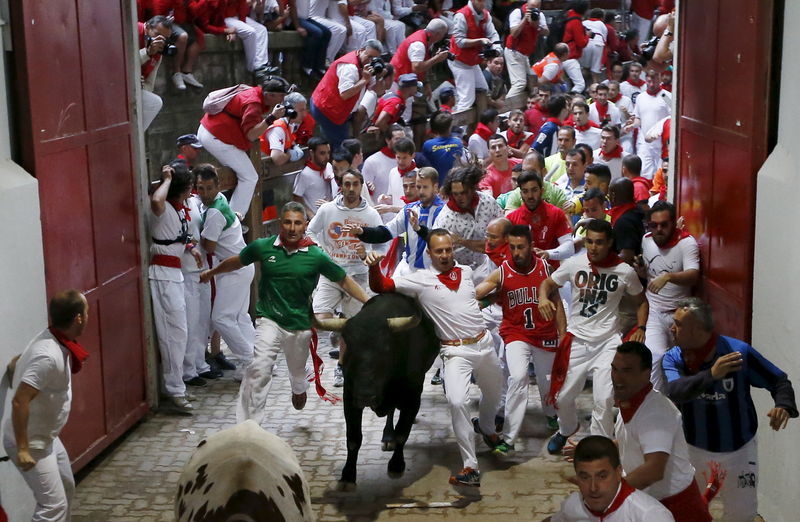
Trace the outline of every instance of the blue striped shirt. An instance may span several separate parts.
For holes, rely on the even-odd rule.
[[[782,404],[776,395],[779,388],[784,388],[783,398],[787,397],[785,386],[788,382],[787,375],[745,342],[725,336],[718,336],[716,351],[711,361],[702,364],[697,374],[688,375],[680,347],[673,347],[663,356],[662,365],[667,381],[667,394],[675,402],[682,414],[684,431],[687,442],[696,447],[713,452],[732,452],[742,447],[755,436],[758,424],[756,411],[750,393],[751,386],[768,390],[776,400],[776,406],[786,407],[792,416],[797,414],[793,396]],[[741,353],[743,365],[740,371],[730,373],[720,380],[712,379],[710,370],[717,358],[735,351]]]
[[[385,225],[394,238],[406,233],[404,258],[412,269],[421,269],[429,267],[430,259],[425,253],[427,244],[410,226],[406,212],[407,208],[418,209],[420,226],[425,226],[430,230],[434,229],[436,219],[444,206],[444,201],[437,195],[430,207],[422,207],[420,200],[405,205],[402,211],[397,213],[393,219]]]

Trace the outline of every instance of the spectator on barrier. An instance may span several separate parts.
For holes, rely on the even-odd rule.
[[[275,120],[265,133],[260,136],[260,147],[262,152],[270,157],[275,165],[279,166],[302,159],[304,152],[301,147],[296,141],[296,131],[304,120],[307,112],[307,102],[305,97],[297,92],[291,92],[284,99],[285,116]]]
[[[310,108],[312,115],[319,124],[323,133],[334,148],[338,148],[342,141],[348,137],[348,120],[375,75],[371,61],[383,54],[383,45],[378,41],[373,39],[366,41],[360,49],[346,54],[333,62],[313,92]]]
[[[178,90],[186,90],[186,85],[202,89],[204,85],[195,78],[192,71],[202,47],[196,36],[196,28],[192,23],[191,16],[186,4],[183,0],[154,0],[153,6],[155,15],[172,16],[172,28],[173,34],[172,38],[176,51],[174,55],[174,73],[172,77],[172,82]]]
[[[521,5],[510,13],[508,21],[509,33],[505,40],[504,55],[511,85],[507,95],[510,99],[531,89],[532,83],[529,77],[534,75],[530,62],[529,57],[535,53],[538,37],[548,35],[549,31],[544,13],[540,9],[542,0],[527,0],[527,2]]]
[[[235,31],[229,34],[229,40],[237,37],[241,40],[245,51],[246,69],[254,74],[255,82],[260,84],[261,80],[274,70],[269,67],[268,38],[268,31],[266,27],[256,21],[248,15],[250,11],[250,0],[229,0],[224,9],[224,22],[226,27]]]
[[[331,155],[331,148],[329,142],[323,138],[315,137],[309,140],[308,148],[310,156],[305,167],[295,178],[293,186],[293,200],[303,205],[309,218],[313,218],[319,206],[332,199],[332,188],[331,183],[334,179],[333,167],[330,163]]]
[[[480,67],[483,60],[498,56],[502,50],[499,42],[500,38],[492,22],[490,12],[485,8],[486,0],[469,0],[466,6],[458,10],[454,18],[454,27],[450,42],[450,52],[455,55],[455,60],[448,60],[448,64],[453,74],[458,95],[455,112],[466,110],[473,106],[476,96],[476,90],[487,92],[489,87]]]
[[[327,18],[338,23],[343,25],[347,30],[347,37],[342,48],[342,52],[348,52],[360,49],[368,39],[377,39],[377,33],[375,23],[356,14],[356,8],[360,3],[356,1],[351,3],[347,0],[332,0],[328,2],[327,13]]]
[[[457,160],[465,160],[464,149],[461,139],[452,136],[452,115],[448,112],[438,112],[433,115],[430,122],[431,131],[434,137],[428,140],[423,144],[422,153],[437,171],[439,175],[437,186],[442,186],[446,176]]]
[[[491,135],[497,133],[499,126],[499,115],[496,109],[491,108],[486,110],[481,114],[474,133],[468,138],[468,147],[471,154],[476,158],[482,161],[487,159],[489,155],[488,140]]]
[[[236,173],[237,185],[230,199],[230,206],[234,211],[243,215],[247,213],[258,179],[258,175],[248,154],[253,142],[259,138],[277,119],[284,116],[285,110],[280,104],[289,90],[288,82],[278,77],[269,77],[262,85],[250,88],[236,94],[227,104],[222,111],[216,114],[205,114],[201,120],[197,135],[203,145],[221,164],[230,168]]]
[[[289,18],[284,5],[274,0],[250,0],[251,6],[251,17],[259,23],[264,25],[270,31],[274,31],[278,32],[282,30],[285,22]]]
[[[171,44],[172,32],[172,23],[166,16],[155,16],[144,23],[138,23],[139,45],[139,52],[141,68],[142,96],[142,128],[146,131],[162,107],[163,103],[162,99],[153,92],[158,71],[163,55],[174,52],[175,46]]]
[[[377,106],[373,115],[371,131],[378,130],[384,133],[391,125],[401,121],[401,117],[406,108],[406,104],[410,97],[422,97],[422,85],[415,73],[408,73],[400,76],[397,80],[398,87],[396,91],[384,94],[378,101]]]
[[[584,91],[586,84],[581,69],[579,61],[590,38],[594,36],[593,33],[587,33],[582,23],[582,19],[589,6],[589,0],[572,0],[570,8],[567,12],[563,40],[569,47],[569,53],[567,59],[563,63],[563,68],[573,85],[572,92],[580,93]]]
[[[567,44],[562,42],[555,45],[552,51],[541,60],[535,63],[531,68],[534,74],[537,78],[540,92],[549,84],[560,84],[562,80],[563,63],[568,57],[570,50]],[[542,103],[546,102],[545,99]]]
[[[391,0],[392,10],[396,18],[402,22],[414,31],[421,29],[428,21],[428,7],[427,3],[418,3],[413,0]]]
[[[303,47],[301,55],[302,70],[308,77],[315,76],[321,77],[324,73],[326,65],[325,61],[327,49],[331,40],[331,29],[311,18],[310,11],[310,0],[288,0],[288,8],[291,25],[303,39]]]
[[[405,38],[406,30],[405,24],[401,21],[394,19],[392,12],[392,4],[390,0],[370,0],[367,5],[369,19],[374,21],[375,18],[380,19],[383,25],[384,36],[380,38],[386,45],[388,53],[394,55],[398,52],[401,44]]]
[[[199,155],[199,150],[203,148],[203,146],[195,134],[186,134],[177,138],[176,145],[178,152],[176,160],[184,162],[191,169],[197,162]]]
[[[337,54],[343,46],[348,36],[352,31],[343,25],[343,24],[328,18],[327,13],[330,0],[310,0],[309,7],[309,18],[314,22],[328,29],[331,35],[325,54],[325,63],[332,63],[335,59]],[[325,68],[320,71],[324,74]]]

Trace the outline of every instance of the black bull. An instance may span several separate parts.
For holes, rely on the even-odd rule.
[[[389,476],[398,476],[406,470],[403,449],[419,409],[425,376],[439,351],[439,344],[432,322],[413,299],[397,294],[381,294],[370,299],[358,314],[336,327],[336,320],[320,325],[324,329],[341,329],[346,346],[342,362],[344,374],[344,409],[347,439],[347,460],[340,479],[344,483],[355,484],[358,453],[362,443],[362,415],[364,407],[369,407],[380,417],[387,416],[382,442],[384,451],[394,451],[387,468]],[[398,422],[394,425],[394,410],[399,410]]]

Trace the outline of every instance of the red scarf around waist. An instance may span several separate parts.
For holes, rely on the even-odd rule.
[[[452,291],[457,291],[460,285],[461,279],[462,271],[460,267],[454,267],[449,270],[441,273],[437,275],[438,279],[449,289]]]
[[[633,203],[629,203],[617,206],[611,208],[609,214],[611,217],[611,223],[613,227],[619,218],[627,212],[636,208],[636,203],[631,202]]]
[[[479,197],[476,192],[471,202],[470,208],[466,209],[462,209],[456,202],[454,198],[449,198],[447,202],[447,207],[453,211],[459,213],[468,213],[473,215],[479,203]]]
[[[591,514],[601,519],[602,520],[620,508],[629,496],[636,491],[636,490],[623,479],[622,478],[619,491],[608,507],[602,512],[592,510],[587,507]]]
[[[56,340],[68,350],[70,354],[71,368],[71,373],[76,374],[82,369],[83,363],[89,356],[89,352],[84,348],[75,340],[70,340],[64,335],[65,334],[51,325],[48,329],[50,333],[54,336]]]
[[[567,332],[561,341],[558,347],[553,364],[551,372],[551,384],[548,394],[545,398],[545,403],[549,405],[556,406],[558,394],[563,386],[568,372],[571,348],[574,337],[572,333]]]
[[[478,123],[475,130],[475,134],[479,135],[483,139],[488,143],[489,137],[495,132],[490,129],[483,123]]]

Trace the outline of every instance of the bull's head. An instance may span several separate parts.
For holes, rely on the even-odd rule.
[[[417,314],[413,316],[397,317],[387,318],[386,321],[390,331],[396,333],[413,328],[419,324],[421,319]],[[319,319],[314,317],[313,322],[317,329],[330,331],[341,332],[349,319],[343,318],[337,318]]]

